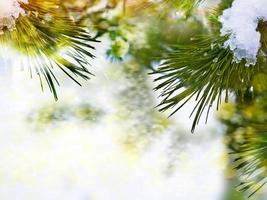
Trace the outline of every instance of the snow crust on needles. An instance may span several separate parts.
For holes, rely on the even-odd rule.
[[[258,24],[260,20],[267,21],[267,0],[234,0],[231,8],[224,10],[223,15],[219,17],[219,21],[222,23],[221,34],[222,36],[229,35],[229,39],[225,42],[224,47],[230,47],[234,54],[234,61],[238,63],[245,58],[247,66],[256,64],[258,52],[261,46],[260,41],[261,36],[257,29]]]
[[[10,30],[14,27],[15,23],[15,20],[22,14],[24,14],[24,10],[21,8],[20,3],[28,3],[28,0],[0,0],[0,34],[3,33],[3,29],[6,28]]]

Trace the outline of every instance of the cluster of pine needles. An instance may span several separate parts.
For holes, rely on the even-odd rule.
[[[210,109],[214,107],[218,108],[222,101],[228,102],[231,95],[235,97],[237,102],[242,102],[248,93],[253,93],[253,79],[266,63],[264,56],[259,56],[257,64],[252,67],[247,67],[245,59],[238,63],[234,62],[233,52],[224,46],[227,37],[221,37],[219,33],[220,27],[218,16],[231,4],[232,0],[224,0],[219,7],[210,18],[213,25],[209,35],[194,37],[187,45],[176,45],[170,46],[169,50],[162,59],[162,65],[152,73],[158,76],[155,80],[158,84],[154,90],[160,90],[162,101],[158,106],[161,111],[171,110],[171,116],[191,100],[195,100],[195,106],[190,116],[194,116],[191,132],[194,131],[201,118],[202,114],[206,112],[206,121],[207,121]],[[80,22],[75,20],[64,6],[64,0],[29,0],[28,4],[21,4],[21,8],[25,11],[25,15],[20,16],[16,21],[16,28],[12,31],[5,31],[0,37],[0,43],[10,46],[26,57],[26,61],[22,63],[31,73],[38,75],[42,89],[45,81],[56,99],[58,98],[56,88],[60,84],[55,74],[55,68],[59,69],[80,86],[80,79],[88,80],[92,74],[88,71],[89,61],[95,57],[92,53],[96,39],[91,37],[88,28]],[[237,144],[238,148],[234,149],[236,169],[246,179],[239,185],[240,191],[252,191],[250,196],[259,190],[266,183],[267,137],[267,128],[265,122],[261,123],[254,122],[249,124],[249,128],[245,127],[244,142]],[[194,8],[205,0],[161,0],[157,6],[164,8],[174,8],[185,13],[185,19],[189,18]],[[266,49],[267,39],[262,38],[262,47]],[[123,0],[124,13],[129,1]],[[151,1],[143,1],[142,5],[151,6]],[[261,27],[263,32],[267,26],[263,23]]]
[[[94,57],[91,52],[94,48],[91,43],[97,41],[91,37],[87,28],[71,19],[66,11],[62,6],[62,2],[59,0],[31,0],[26,4],[22,4],[21,7],[25,10],[26,14],[18,18],[16,22],[16,28],[12,31],[5,31],[3,35],[0,35],[0,42],[9,46],[18,51],[20,54],[25,55],[26,61],[24,64],[29,70],[31,74],[35,73],[39,76],[42,88],[43,88],[43,80],[45,80],[54,96],[57,99],[56,85],[60,85],[53,71],[53,68],[58,68],[78,84],[80,84],[78,79],[81,78],[86,80],[90,78],[91,73],[87,69],[89,63],[89,59]]]
[[[152,74],[157,74],[160,76],[154,80],[159,82],[155,89],[161,91],[162,102],[158,105],[161,111],[173,109],[171,116],[180,109],[191,99],[196,99],[196,104],[191,114],[192,116],[195,112],[192,128],[192,132],[194,131],[198,123],[203,112],[207,109],[207,117],[211,107],[215,104],[217,109],[223,99],[227,103],[230,93],[234,93],[242,96],[242,94],[250,85],[254,73],[258,68],[258,64],[255,66],[250,68],[245,66],[245,62],[237,63],[233,62],[233,55],[230,49],[223,48],[224,38],[208,36],[193,38],[194,42],[188,45],[175,46],[173,51],[164,57],[164,61],[158,69]]]

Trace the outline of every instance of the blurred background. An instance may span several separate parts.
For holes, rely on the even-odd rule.
[[[83,82],[82,88],[76,85],[64,75],[57,73],[61,84],[58,90],[59,101],[55,101],[46,87],[42,93],[37,76],[31,77],[27,69],[20,69],[19,55],[3,50],[3,54],[12,54],[0,60],[0,90],[1,94],[0,107],[0,199],[7,200],[153,200],[241,200],[246,199],[245,195],[235,190],[238,183],[235,172],[230,162],[228,144],[225,121],[230,118],[235,110],[230,104],[224,105],[220,112],[211,111],[207,125],[202,120],[193,135],[190,131],[192,122],[189,116],[196,102],[190,102],[174,115],[168,119],[168,113],[160,113],[155,107],[161,100],[153,89],[155,85],[153,75],[148,75],[160,62],[159,58],[168,49],[167,44],[182,44],[190,42],[190,38],[196,34],[209,32],[203,15],[208,7],[219,1],[210,1],[201,7],[193,16],[186,20],[176,11],[164,13],[159,17],[159,12],[146,12],[138,16],[129,15],[126,22],[124,17],[119,17],[113,13],[104,21],[99,15],[99,7],[96,13],[92,8],[93,13],[90,23],[94,23],[95,32],[99,34],[100,43],[95,44],[96,50],[93,54],[97,57],[91,61],[90,70],[94,75],[89,82]],[[263,191],[250,199],[267,199]]]
[[[109,63],[104,52],[96,52],[97,59],[92,62],[95,77],[80,88],[65,78],[59,90],[60,99],[56,103],[47,89],[42,93],[35,79],[31,79],[27,71],[19,70],[14,60],[1,60],[1,98],[0,105],[1,111],[0,130],[0,195],[1,199],[10,200],[50,199],[79,200],[194,200],[232,200],[243,199],[241,193],[235,192],[235,181],[231,179],[231,170],[227,168],[228,158],[227,151],[224,145],[224,127],[218,122],[216,112],[211,113],[207,126],[203,121],[198,127],[195,133],[191,134],[190,130],[192,121],[189,117],[193,104],[185,106],[180,112],[170,118],[154,109],[158,102],[157,95],[152,90],[153,86],[152,77],[148,76],[148,71],[141,69],[139,65],[131,60],[126,63]],[[105,42],[98,46],[104,51],[105,47]]]

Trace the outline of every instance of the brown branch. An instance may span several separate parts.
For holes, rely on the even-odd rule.
[[[127,0],[123,0],[123,13],[126,13],[126,8]]]

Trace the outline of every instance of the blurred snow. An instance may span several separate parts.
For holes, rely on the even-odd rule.
[[[96,53],[98,58],[92,62],[92,69],[95,75],[92,79],[81,88],[66,79],[61,81],[62,85],[59,89],[59,101],[55,102],[47,89],[42,94],[38,80],[30,79],[28,72],[19,70],[18,63],[1,61],[1,82],[0,89],[1,95],[0,108],[2,112],[0,123],[0,199],[9,200],[56,200],[60,199],[69,200],[194,200],[221,200],[225,183],[223,173],[226,163],[224,158],[225,152],[220,131],[221,127],[217,124],[214,113],[206,126],[202,124],[193,136],[190,132],[191,121],[188,117],[192,107],[186,107],[170,119],[155,110],[156,100],[155,95],[152,90],[152,82],[146,72],[140,75],[134,71],[138,69],[128,61],[133,72],[129,74],[121,63],[109,63],[105,56],[103,43],[98,47],[103,50]],[[63,104],[75,107],[80,102],[85,102],[105,112],[104,116],[97,122],[85,122],[70,120],[65,121],[37,129],[26,120],[28,114],[45,105],[57,106]]]
[[[25,14],[25,11],[20,7],[20,3],[28,3],[28,0],[7,0],[3,1],[0,1],[0,34],[3,33],[3,28],[12,29],[14,28],[14,25],[16,20],[21,14]]]

